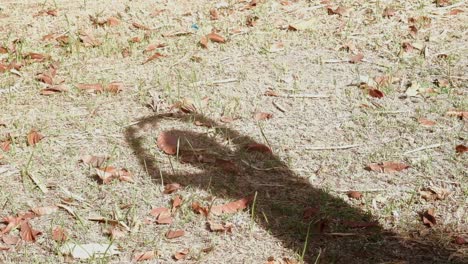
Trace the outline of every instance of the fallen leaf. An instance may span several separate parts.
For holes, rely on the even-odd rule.
[[[350,191],[348,192],[347,193],[348,197],[355,199],[361,199],[363,195],[361,195],[363,194],[357,191]]]
[[[208,221],[207,224],[211,232],[223,232],[232,233],[233,224],[229,223],[223,224],[217,223],[211,222],[213,221]]]
[[[448,116],[454,116],[458,117],[462,119],[468,119],[468,111],[458,110],[450,110],[452,111],[447,111],[446,114]]]
[[[6,139],[2,141],[0,141],[0,149],[4,151],[5,152],[6,152],[10,151],[11,147],[11,141],[10,139]]]
[[[429,187],[428,187],[421,190],[419,192],[422,198],[429,201],[440,200],[444,200],[450,193],[450,191],[446,189],[437,187],[431,187],[433,186]]]
[[[171,214],[172,213],[168,210],[163,210],[165,211],[160,212],[158,216],[157,217],[156,222],[159,224],[172,224],[173,220]]]
[[[57,212],[58,211],[58,207],[56,206],[46,206],[42,207],[36,207],[31,209],[31,211],[35,213],[36,215],[41,216],[52,214]]]
[[[145,30],[150,30],[150,28],[142,24],[135,22],[134,23],[133,21],[132,26],[138,29]]]
[[[383,12],[382,16],[385,18],[389,18],[395,15],[396,10],[394,8],[390,7],[386,7]]]
[[[403,163],[393,162],[383,162],[381,163],[373,163],[367,166],[366,169],[373,171],[380,172],[389,173],[401,171],[406,169],[410,167],[409,165]]]
[[[169,155],[174,155],[177,153],[178,141],[179,141],[178,137],[168,132],[161,132],[158,137],[157,140],[157,145],[159,149],[160,149],[165,153]]]
[[[123,82],[119,82],[115,81],[110,83],[109,83],[107,87],[103,90],[115,94],[123,91],[125,86]]]
[[[2,239],[5,244],[10,245],[14,245],[19,244],[17,243],[21,240],[20,239],[18,236],[8,235],[5,235],[1,236]]]
[[[435,3],[436,1],[436,6],[439,7],[445,7],[451,5],[451,1],[449,0],[436,0]]]
[[[273,114],[264,112],[258,112],[254,114],[254,119],[259,121],[271,119],[273,116]]]
[[[182,200],[180,196],[178,194],[172,201],[172,209],[175,209],[181,206],[182,202]]]
[[[172,239],[184,236],[185,235],[185,231],[183,230],[170,230],[165,234],[167,235],[165,235],[167,239]]]
[[[208,47],[208,38],[206,36],[202,36],[202,37],[199,42],[200,46],[203,48],[207,49]]]
[[[468,147],[464,145],[460,145],[462,144],[458,145],[455,147],[456,153],[457,153],[461,154],[466,152],[468,151]]]
[[[245,147],[246,151],[251,152],[252,152],[271,153],[273,153],[272,152],[271,148],[263,144],[257,143],[250,143]]]
[[[89,155],[85,155],[81,157],[82,158],[78,161],[82,162],[87,165],[90,165],[91,167],[98,168],[102,167],[109,159],[109,156],[99,156]]]
[[[52,230],[52,239],[55,241],[59,242],[63,242],[67,240],[68,238],[68,237],[65,230],[61,227],[57,227]]]
[[[115,167],[109,166],[108,167],[102,168],[95,168],[96,172],[99,177],[103,182],[103,184],[107,184],[111,182],[114,179],[118,179],[121,181],[129,182],[133,182],[132,175],[126,168],[116,169]]]
[[[428,126],[432,126],[436,125],[436,122],[425,118],[419,118],[418,121],[421,125]]]
[[[216,215],[219,215],[225,213],[234,213],[236,212],[244,209],[253,202],[254,196],[252,195],[223,205],[213,206],[210,208],[210,212]]]
[[[135,254],[133,258],[133,261],[136,262],[148,260],[154,259],[155,255],[154,251],[145,251],[147,252],[137,253]]]
[[[7,225],[0,233],[0,235],[7,234],[11,231],[15,229],[20,226],[24,219],[23,219],[20,217],[10,216],[6,216],[8,217],[4,217],[1,222],[6,223]]]
[[[176,101],[172,106],[171,104],[170,110],[174,109],[178,109],[183,112],[186,113],[192,113],[197,111],[192,99],[188,98],[183,98],[182,100],[178,101]]]
[[[448,14],[451,15],[457,15],[464,12],[463,10],[459,9],[454,9],[450,10]]]
[[[349,62],[354,64],[360,62],[364,59],[364,55],[361,53],[357,53],[359,54],[354,55],[349,58]]]
[[[303,219],[306,220],[310,219],[314,217],[319,213],[320,209],[316,207],[309,207],[305,209],[303,213]]]
[[[225,43],[226,42],[225,38],[220,35],[216,33],[212,33],[214,32],[211,33],[205,36],[207,37],[207,38],[213,42],[221,43]]]
[[[171,184],[166,184],[164,188],[164,192],[162,193],[166,194],[170,194],[180,189],[181,187],[181,185],[177,183],[169,183]]]
[[[182,260],[186,258],[190,251],[188,248],[186,249],[185,249],[181,251],[176,252],[173,257],[176,260]]]
[[[333,9],[330,7],[327,8],[328,15],[334,15],[345,16],[343,15],[347,14],[348,10],[344,7],[343,6],[339,6],[335,9]]]
[[[88,31],[80,31],[79,34],[79,38],[86,48],[87,47],[96,47],[101,45],[102,43],[100,40],[96,39],[92,33]]]
[[[437,222],[435,216],[435,209],[431,208],[432,209],[429,209],[422,214],[422,220],[424,224],[430,227],[432,227],[437,224]]]
[[[208,216],[209,212],[208,208],[204,207],[203,207],[197,202],[193,202],[192,205],[192,209],[195,213],[204,215],[206,217]]]
[[[368,93],[371,97],[380,98],[384,97],[384,93],[377,89],[370,89],[369,88]]]
[[[265,91],[264,95],[266,96],[277,97],[281,95],[277,92],[272,90],[268,90],[266,91]]]
[[[239,168],[236,163],[231,160],[217,159],[216,158],[215,164],[223,170],[223,171],[231,173],[237,173],[239,172]]]
[[[39,142],[45,137],[39,133],[36,129],[33,129],[28,133],[27,138],[27,142],[29,146],[33,146],[37,144]]]
[[[45,95],[46,96],[55,94],[65,92],[69,91],[68,90],[68,88],[64,85],[51,85],[53,86],[49,86],[46,88],[41,90],[40,93],[41,95]]]
[[[22,221],[20,227],[20,236],[22,240],[29,242],[34,242],[36,241],[36,237],[42,234],[41,232],[36,230],[32,229],[29,223],[29,221]]]
[[[210,19],[213,20],[217,20],[219,19],[219,15],[217,9],[210,9]]]
[[[119,26],[118,25],[120,24],[120,20],[117,18],[113,17],[109,17],[106,22],[109,27]]]
[[[87,244],[77,244],[69,242],[63,245],[59,249],[60,253],[67,255],[71,255],[73,258],[78,259],[101,258],[108,256],[115,255],[120,253],[117,249],[116,245],[106,244],[91,243]]]
[[[158,52],[154,54],[146,59],[142,64],[145,64],[156,59],[163,57],[164,57],[166,56],[161,54],[161,53]]]
[[[77,84],[76,87],[80,90],[86,91],[88,93],[101,93],[103,90],[103,86],[101,84],[95,83],[97,84]]]
[[[456,243],[458,245],[463,245],[468,244],[468,242],[464,237],[460,236],[456,236],[454,239],[454,243]]]
[[[37,13],[33,15],[33,17],[42,16],[47,16],[47,15],[56,17],[58,14],[58,10],[56,9],[51,9],[47,10],[42,10]]]

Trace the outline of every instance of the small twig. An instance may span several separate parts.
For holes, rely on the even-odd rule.
[[[286,112],[285,108],[275,101],[272,101],[272,104],[280,111],[284,113]]]
[[[404,153],[403,154],[403,155],[407,155],[413,153],[425,150],[439,147],[443,145],[444,144],[431,144],[433,145],[424,146],[408,151]]]
[[[211,85],[215,85],[229,83],[233,82],[237,82],[239,80],[236,78],[229,78],[227,79],[218,80],[210,81],[201,81],[192,83],[192,85],[204,85],[202,84]]]
[[[361,144],[353,144],[351,145],[335,146],[313,147],[307,147],[304,149],[309,150],[337,150],[348,149],[358,147],[363,145]]]
[[[352,189],[354,190],[336,190],[336,192],[345,193],[349,192],[350,191],[366,192],[380,192],[389,190],[387,189],[372,189],[358,190]]]
[[[47,188],[43,185],[30,173],[26,171],[23,172],[32,180],[32,181],[44,194],[48,192]]]
[[[348,236],[359,236],[364,234],[354,233],[340,233],[336,232],[334,233],[324,233],[324,235],[335,236],[343,236],[341,237]]]
[[[313,94],[281,94],[277,96],[279,97],[292,98],[327,98],[331,97],[329,95]]]
[[[256,170],[263,171],[269,171],[274,170],[283,169],[282,167],[278,167],[266,168],[259,168],[251,164],[244,160],[241,160],[243,163],[252,168]]]
[[[324,63],[348,63],[349,61],[349,60],[333,59],[329,59],[331,60],[326,60],[322,62]]]

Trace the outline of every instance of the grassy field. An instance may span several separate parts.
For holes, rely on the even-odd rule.
[[[468,3],[460,0],[376,1],[353,0],[331,1],[275,0],[177,1],[1,0],[0,5],[0,218],[0,263],[123,263],[144,261],[154,263],[466,263],[468,257],[468,164],[466,155],[468,107]],[[87,250],[80,255],[68,252],[72,244]]]

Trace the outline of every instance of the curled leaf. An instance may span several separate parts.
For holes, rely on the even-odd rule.
[[[216,215],[219,215],[225,213],[234,213],[236,212],[244,209],[253,202],[254,196],[252,195],[223,205],[214,206],[212,207],[211,208],[210,212]]]
[[[158,137],[157,140],[157,146],[164,152],[169,155],[175,155],[177,151],[178,141],[178,137],[168,132],[161,132]]]
[[[36,130],[37,129],[33,129],[28,133],[27,138],[27,142],[29,146],[33,146],[35,145],[45,137]]]

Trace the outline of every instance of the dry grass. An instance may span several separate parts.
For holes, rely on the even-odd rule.
[[[253,8],[243,10],[249,2],[235,1],[110,1],[26,0],[0,2],[0,46],[8,46],[16,39],[20,39],[16,53],[0,54],[0,59],[11,61],[29,52],[48,54],[59,64],[56,80],[63,80],[70,91],[52,96],[39,95],[45,85],[34,78],[47,68],[50,62],[26,64],[17,74],[9,72],[0,75],[0,124],[0,136],[9,133],[14,137],[10,152],[1,152],[0,194],[1,216],[15,215],[35,207],[68,202],[76,217],[63,210],[31,220],[32,227],[43,232],[35,243],[20,242],[8,251],[0,251],[0,259],[5,263],[62,262],[71,260],[59,253],[60,244],[51,239],[51,230],[60,225],[67,230],[70,240],[79,243],[113,243],[121,249],[121,255],[89,261],[99,263],[131,262],[134,253],[155,250],[157,263],[171,263],[175,252],[190,247],[186,263],[266,263],[269,257],[285,264],[284,258],[311,263],[460,263],[468,257],[467,247],[454,244],[453,237],[468,235],[466,154],[455,154],[455,145],[465,144],[468,137],[465,120],[445,115],[451,109],[467,110],[467,31],[468,11],[465,1],[452,1],[453,7],[438,7],[431,1],[338,1],[350,11],[343,16],[328,14],[318,1],[288,1],[261,1]],[[232,175],[211,164],[181,164],[177,158],[164,155],[156,146],[156,136],[163,130],[174,130],[194,147],[234,161],[240,172]],[[204,218],[194,213],[190,206],[193,201],[220,204],[256,193],[255,210],[211,218],[217,222],[234,223],[233,234],[209,233]],[[95,178],[93,169],[77,162],[85,154],[110,155],[110,165],[126,168],[133,173],[135,183],[113,182],[105,186]],[[178,182],[185,187],[178,193],[185,200],[170,226],[145,223],[152,207],[168,207],[175,194],[163,194],[163,183]],[[378,87],[385,95],[382,99],[373,98],[360,88],[348,84],[359,83],[363,77],[391,76],[395,81]],[[122,93],[87,94],[76,88],[79,83],[108,83],[121,80],[126,86]],[[120,220],[130,228],[123,238],[112,241],[106,233],[108,225],[87,220],[92,215]],[[364,170],[367,164],[386,161],[406,162],[412,167],[399,173],[381,173]],[[190,97],[199,114],[163,116],[173,102]],[[431,186],[450,190],[449,198],[437,201],[424,201],[418,191]],[[227,40],[225,44],[209,43],[209,49],[202,49],[197,42],[215,27]],[[248,142],[266,143],[272,147],[274,155],[252,155],[242,150]],[[103,44],[97,47],[85,47],[78,39],[79,30],[90,30]],[[89,15],[104,19],[114,15],[122,21],[117,27],[93,27]],[[142,65],[153,52],[142,54],[148,44],[166,43],[166,47],[156,50],[166,56]],[[295,95],[313,94],[329,96],[325,98],[266,97],[262,94],[269,89]],[[432,229],[423,226],[419,213],[435,207],[437,223]],[[418,33],[412,37],[408,28],[408,18],[425,16],[432,20],[427,28],[417,21]],[[36,147],[26,146],[26,136],[32,127],[38,129],[45,137]],[[409,97],[404,92],[412,82],[437,91]],[[346,227],[343,221],[378,221],[378,227],[362,229]],[[69,36],[68,45],[58,47],[55,41],[41,41],[43,36],[52,33]],[[311,29],[302,31],[285,30],[288,25],[312,19]],[[163,235],[170,229],[184,229],[187,235],[177,239],[168,240]],[[321,208],[310,224],[302,219],[304,208]],[[258,111],[274,113],[271,120],[258,122],[251,117]],[[205,119],[214,123],[212,128],[193,126],[193,119]],[[349,56],[362,51],[365,60],[356,64],[348,63]],[[43,9],[58,9],[58,16],[32,16]],[[356,189],[364,194],[361,200],[350,200],[345,193]],[[346,149],[312,150],[317,147],[355,145],[359,146]],[[391,18],[382,18],[382,13],[389,6],[397,10]],[[419,124],[420,117],[434,120],[436,124],[430,127]],[[31,175],[48,190],[44,194],[25,173]],[[209,10],[218,7],[219,20],[210,20]],[[415,49],[409,53],[402,50],[403,42],[412,43]],[[147,31],[132,27],[134,21],[155,30]],[[254,27],[245,25],[248,16],[258,18]],[[170,37],[163,34],[186,31],[192,34]],[[222,116],[236,118],[230,124],[219,122]],[[439,146],[405,154],[410,151],[435,144]],[[279,41],[284,45],[280,50],[270,50]],[[126,47],[132,55],[124,58],[121,53]],[[141,43],[128,42],[132,37],[141,37]],[[147,104],[160,105],[156,114]],[[455,15],[447,14],[454,9],[465,11]],[[329,233],[344,233],[352,236],[336,236]],[[156,16],[150,15],[156,10],[165,10]],[[326,229],[320,233],[320,223],[324,223]],[[350,46],[352,50],[339,49],[344,45]],[[285,109],[280,112],[273,102]]]

